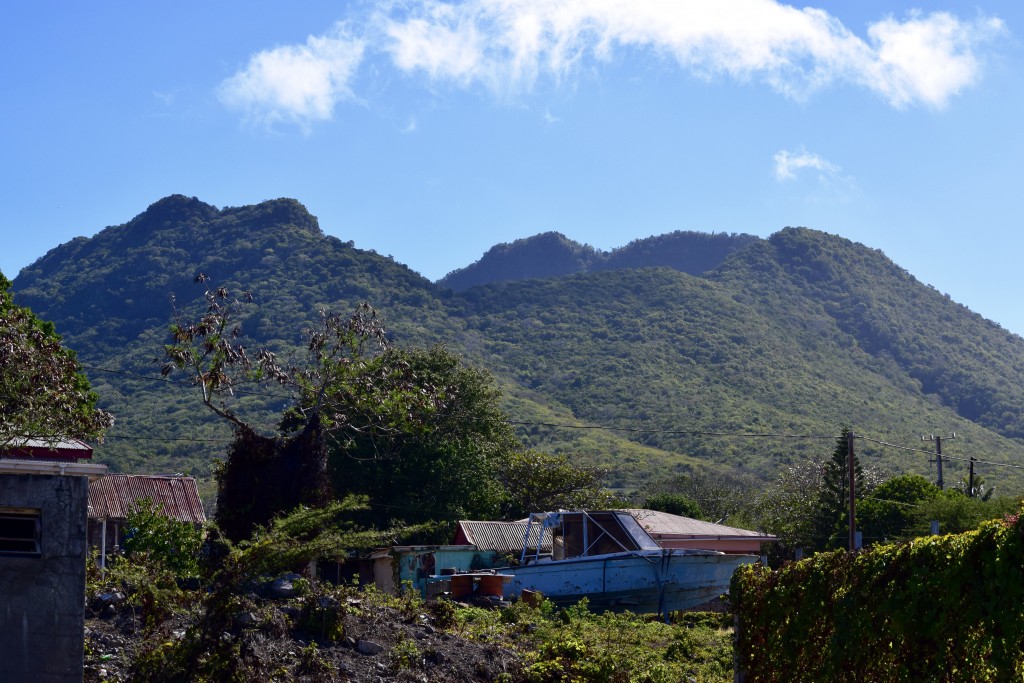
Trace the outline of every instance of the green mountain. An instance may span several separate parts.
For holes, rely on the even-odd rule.
[[[300,203],[285,198],[247,207],[218,209],[194,199],[172,195],[128,222],[60,246],[23,271],[14,281],[15,299],[55,325],[86,365],[94,387],[118,422],[96,454],[116,468],[134,471],[188,470],[204,478],[229,437],[227,428],[202,411],[193,386],[160,380],[156,365],[173,311],[196,312],[203,289],[192,282],[199,271],[233,291],[251,290],[256,301],[243,325],[248,337],[284,356],[296,352],[319,307],[346,313],[365,299],[383,313],[398,344],[444,343],[493,374],[505,393],[505,406],[527,444],[610,468],[614,485],[628,490],[694,466],[770,477],[789,462],[830,453],[842,425],[870,439],[858,442],[863,463],[891,472],[933,472],[920,434],[957,432],[945,451],[948,456],[1024,465],[1024,341],[921,283],[878,251],[817,231],[790,227],[768,238],[676,232],[603,253],[552,232],[492,249],[476,264],[452,273],[436,285],[395,261],[325,235]],[[242,407],[264,423],[289,399],[267,387],[240,396]],[[1024,469],[978,464],[977,471],[1003,491],[1024,492]],[[967,470],[962,459],[947,465],[947,482]]]
[[[677,231],[669,234],[637,240],[607,253],[576,242],[555,231],[491,247],[477,262],[446,275],[437,284],[460,292],[477,285],[618,269],[665,266],[698,276],[716,267],[731,253],[758,239],[750,235],[709,234],[686,231]]]
[[[311,215],[295,200],[281,199],[245,207],[217,209],[194,198],[172,196],[158,201],[126,224],[106,228],[91,238],[78,238],[56,248],[20,273],[13,286],[17,299],[56,324],[67,346],[77,351],[95,389],[118,420],[96,455],[119,469],[134,471],[191,471],[200,477],[209,475],[212,457],[221,454],[230,432],[197,403],[196,389],[184,383],[159,381],[159,363],[175,308],[185,313],[201,310],[203,287],[193,283],[197,273],[206,273],[216,285],[237,293],[248,291],[264,306],[254,307],[242,326],[254,345],[265,345],[286,356],[303,344],[302,330],[315,324],[320,307],[347,312],[366,299],[390,314],[417,321],[404,327],[401,338],[420,344],[431,344],[447,318],[434,284],[391,259],[324,235]],[[260,420],[279,408],[289,397],[263,391],[244,397],[247,408]]]

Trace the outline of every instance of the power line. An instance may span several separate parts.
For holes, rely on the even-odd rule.
[[[121,370],[88,365],[84,364],[80,364],[81,368],[90,370],[131,377],[176,384],[187,385],[191,383],[180,380],[177,380],[167,377],[147,375]]]
[[[926,454],[930,456],[935,455],[932,451],[902,446],[863,436],[857,435],[857,438],[872,442],[884,446],[902,450]],[[973,458],[975,463],[1014,468],[1017,469],[1024,469],[1024,465],[1019,465],[1011,463],[989,461],[985,461]],[[955,460],[963,462],[970,462],[972,458],[952,456],[944,453],[942,457],[948,460]]]
[[[113,435],[105,434],[104,439],[111,439],[135,441],[154,441],[169,442],[222,443],[231,442],[233,439],[225,437],[219,438],[172,437],[155,437],[137,436]]]
[[[909,446],[892,443],[875,438],[871,438],[867,436],[862,436],[857,433],[857,438],[874,443],[887,446],[891,449],[897,449],[901,451],[909,451],[913,453],[923,453],[929,456],[934,456],[935,454],[930,451],[926,451],[923,449],[913,449]]]
[[[152,381],[156,381],[188,387],[197,386],[195,382],[188,380],[179,380],[161,376],[145,375],[122,370],[85,365],[81,368],[102,372]],[[260,396],[268,398],[294,399],[294,395],[288,395],[263,392],[250,391],[244,387],[249,384],[259,384],[259,380],[240,381],[233,384],[228,391],[242,395],[253,396]]]
[[[507,420],[507,424],[523,426],[535,426],[567,429],[620,431],[634,433],[667,434],[685,436],[706,436],[744,438],[778,438],[811,439],[837,439],[837,435],[774,433],[728,432],[696,430],[677,430],[628,427],[619,427],[604,425],[578,425],[555,423]]]
[[[922,507],[918,504],[910,503],[906,502],[874,497],[875,496],[869,496],[861,500],[861,502],[870,500],[899,505],[910,507]]]

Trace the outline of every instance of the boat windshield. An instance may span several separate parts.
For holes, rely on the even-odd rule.
[[[537,524],[551,532],[552,544],[552,560],[609,554],[626,551],[656,549],[660,548],[630,513],[622,511],[603,511],[587,512],[579,511],[541,514],[532,517],[530,525]]]

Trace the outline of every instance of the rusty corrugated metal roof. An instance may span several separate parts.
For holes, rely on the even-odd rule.
[[[109,474],[90,483],[89,492],[89,517],[93,519],[124,519],[137,508],[136,501],[143,499],[151,499],[171,518],[197,524],[205,522],[206,518],[194,478],[185,476]]]
[[[459,525],[469,543],[476,546],[481,550],[509,553],[520,553],[524,547],[524,540],[528,526],[526,522],[476,521],[460,521]],[[542,550],[551,551],[551,539],[550,530],[544,530],[541,546]],[[531,533],[531,537],[526,545],[531,548],[535,547],[537,542],[535,526]]]

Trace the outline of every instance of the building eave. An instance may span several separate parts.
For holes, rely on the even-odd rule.
[[[56,461],[33,460],[24,459],[2,458],[0,462],[0,473],[19,474],[86,476],[91,480],[95,480],[107,474],[108,466],[99,464]]]

